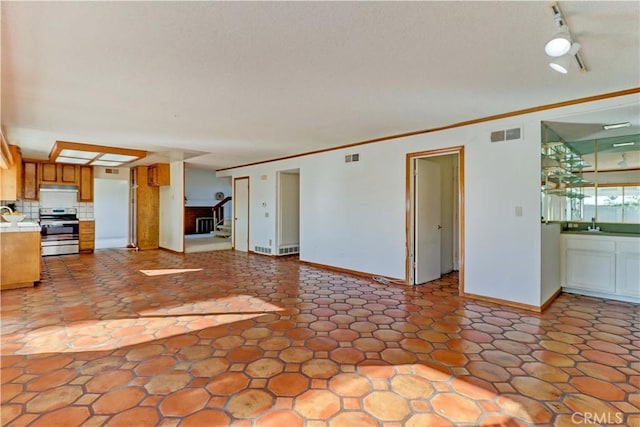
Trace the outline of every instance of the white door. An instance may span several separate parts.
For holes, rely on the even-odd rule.
[[[233,209],[234,215],[233,231],[234,235],[234,249],[238,251],[248,252],[249,248],[249,177],[243,177],[234,179],[234,192],[233,197],[234,205]]]
[[[435,161],[422,158],[415,160],[414,171],[414,273],[414,284],[419,284],[441,278],[441,177],[440,164]]]

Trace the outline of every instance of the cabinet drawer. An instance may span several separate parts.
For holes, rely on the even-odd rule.
[[[94,221],[81,221],[83,220],[79,221],[79,232],[87,231],[89,232],[93,232],[95,224]]]
[[[607,252],[615,252],[615,241],[611,240],[604,240],[599,238],[595,239],[583,239],[567,238],[566,243],[566,249],[572,249],[588,251]]]

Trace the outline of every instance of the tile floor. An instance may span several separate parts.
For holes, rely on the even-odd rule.
[[[457,297],[457,276],[452,273],[436,283],[411,289],[306,266],[291,258],[281,259],[223,251],[178,255],[163,251],[99,250],[95,255],[78,255],[45,258],[43,282],[35,289],[2,291],[1,425],[6,426],[242,426],[315,427],[513,425],[640,425],[640,325],[638,305],[562,295],[543,315]]]

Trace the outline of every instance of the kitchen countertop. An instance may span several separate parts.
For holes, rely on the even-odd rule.
[[[576,231],[571,230],[561,231],[561,234],[565,234],[585,236],[596,236],[619,237],[634,237],[639,238],[640,234],[630,233],[617,233],[613,232],[599,231],[595,232],[582,230]]]
[[[0,232],[4,233],[7,232],[31,232],[35,231],[40,232],[41,228],[37,221],[23,221],[14,225],[9,222],[0,222]]]

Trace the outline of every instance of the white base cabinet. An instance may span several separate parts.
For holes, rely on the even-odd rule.
[[[632,302],[640,303],[640,237],[627,237],[604,235],[592,235],[562,234],[561,239],[561,274],[563,290],[568,292]]]

